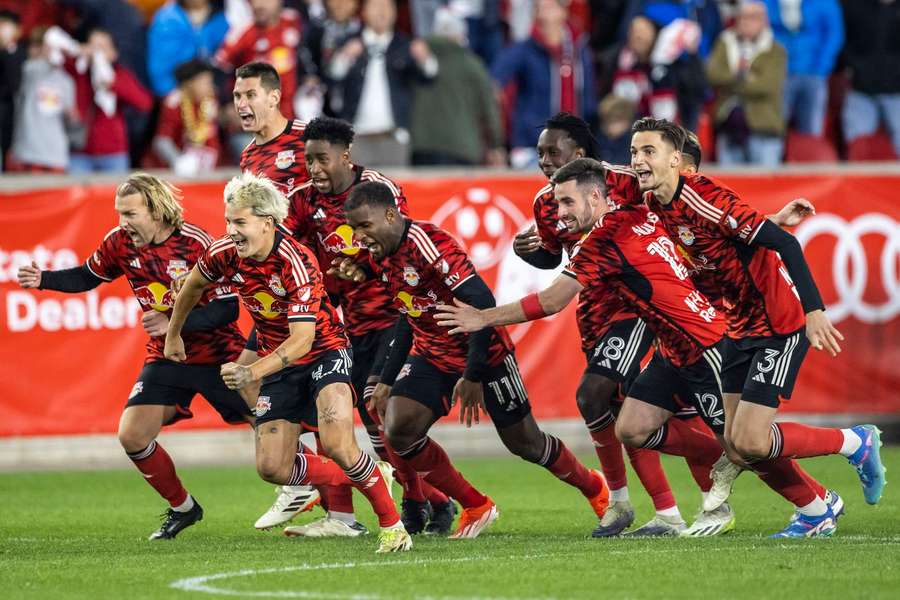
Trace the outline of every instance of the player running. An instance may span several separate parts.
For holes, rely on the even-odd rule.
[[[358,403],[358,412],[379,457],[397,467],[396,475],[404,490],[401,517],[408,532],[413,535],[424,531],[437,534],[449,534],[455,514],[455,505],[442,493],[423,481],[417,473],[395,457],[366,406],[379,379],[398,317],[391,298],[383,284],[376,280],[352,283],[330,276],[325,276],[325,288],[330,297],[340,302],[344,322],[353,350],[352,382]],[[321,265],[329,265],[334,259],[351,257],[360,262],[368,261],[368,251],[360,246],[346,220],[343,207],[351,190],[358,184],[369,181],[380,181],[392,190],[397,210],[403,215],[407,214],[406,198],[397,184],[378,172],[352,163],[350,150],[354,135],[351,124],[341,120],[321,117],[309,121],[301,138],[305,146],[306,162],[312,185],[304,187],[291,196],[289,211],[284,226],[295,238],[314,250]],[[360,528],[354,516],[351,488],[328,489],[328,516],[312,523],[286,529],[287,534],[319,537],[359,535]]]
[[[587,364],[576,394],[577,405],[584,419],[611,490],[610,507],[593,533],[594,537],[617,536],[634,522],[634,510],[629,499],[622,443],[615,437],[615,417],[619,404],[612,401],[623,398],[629,382],[637,376],[642,360],[651,348],[654,336],[641,319],[624,306],[623,300],[598,283],[579,293],[577,320]],[[734,525],[734,516],[728,504],[713,513],[701,515],[689,530],[679,510],[656,451],[629,447],[627,451],[632,466],[653,502],[657,514],[647,523],[626,535],[634,536],[696,534],[713,535],[730,531]],[[588,206],[582,221],[561,219],[553,183],[549,183],[536,194],[533,205],[535,226],[515,237],[514,249],[521,258],[537,268],[552,269],[562,263],[563,251],[571,257],[573,248],[594,226]],[[537,149],[541,170],[550,180],[560,167],[579,157],[594,157],[594,143],[588,124],[578,117],[567,113],[559,113],[547,121],[539,139]],[[687,422],[672,422],[672,426],[681,428],[688,434],[704,436],[711,454],[699,463],[689,459],[688,465],[704,496],[712,487],[711,466],[720,456],[721,448],[691,406],[676,413]],[[627,168],[604,164],[610,198],[622,193],[635,195],[634,174]],[[717,495],[730,494],[731,481],[720,477]]]
[[[186,314],[183,330],[191,349],[179,364],[166,360],[163,351],[169,312],[174,305],[176,284],[186,276],[212,241],[205,231],[184,221],[179,189],[152,175],[135,173],[116,189],[115,209],[119,216],[119,225],[111,230],[84,265],[66,270],[40,271],[35,263],[18,270],[18,282],[23,287],[74,293],[87,291],[122,276],[126,278],[143,311],[142,325],[150,337],[146,345],[147,358],[127,400],[119,425],[118,438],[127,455],[151,486],[169,503],[162,526],[149,536],[150,540],[175,538],[181,530],[203,519],[203,509],[182,485],[170,456],[156,440],[162,427],[192,416],[190,406],[194,395],[201,394],[229,424],[254,423],[250,412],[242,397],[226,387],[219,375],[219,366],[235,359],[245,342],[235,322],[238,316],[237,298],[228,281],[220,282],[200,296],[196,308]]]
[[[261,381],[256,410],[257,471],[264,480],[285,485],[316,484],[331,485],[353,484],[371,503],[381,525],[378,553],[410,550],[412,543],[399,518],[390,495],[390,467],[384,463],[377,464],[357,446],[353,431],[353,403],[350,385],[351,351],[336,311],[328,301],[316,259],[308,248],[282,234],[278,226],[287,215],[287,201],[270,180],[246,173],[231,180],[225,189],[225,216],[228,234],[215,242],[203,253],[179,294],[169,324],[165,350],[168,358],[179,361],[186,355],[180,335],[186,316],[208,286],[221,279],[233,282],[245,307],[251,312],[257,330],[260,358],[249,366],[229,363],[221,368],[222,379],[229,388],[236,389]],[[298,425],[305,407],[314,402],[317,408],[320,442],[333,461],[297,451]]]
[[[813,427],[796,423],[773,421],[782,398],[789,399],[800,367],[809,346],[837,355],[842,335],[831,325],[797,239],[746,204],[732,191],[700,174],[679,174],[684,137],[682,128],[667,121],[645,118],[636,122],[632,130],[632,164],[648,206],[655,211],[690,266],[698,288],[717,304],[727,308],[728,334],[722,358],[722,380],[728,421],[726,443],[772,487],[795,505],[799,514],[775,537],[809,537],[833,534],[844,502],[802,471],[792,459],[841,453],[857,469],[867,503],[877,504],[884,486],[884,469],[880,459],[879,430],[871,424],[844,429]]]
[[[383,417],[388,441],[400,457],[425,476],[426,481],[460,503],[464,508],[452,539],[475,538],[500,515],[496,503],[476,489],[454,468],[443,449],[426,435],[435,421],[448,413],[457,400],[461,405],[460,419],[470,426],[473,419],[478,423],[481,408],[489,414],[503,443],[513,454],[548,469],[555,476],[578,489],[586,497],[596,515],[601,518],[608,505],[608,487],[601,473],[587,470],[560,440],[541,431],[534,419],[514,355],[512,343],[504,329],[488,329],[468,337],[452,337],[434,321],[434,307],[455,298],[483,307],[495,305],[492,293],[473,267],[468,257],[450,235],[431,224],[407,219],[398,211],[392,190],[382,182],[364,182],[353,188],[345,206],[347,220],[371,255],[369,275],[381,279],[403,316],[398,323],[392,350],[374,398]],[[358,280],[365,276],[363,267],[346,259],[334,270],[344,277]]]

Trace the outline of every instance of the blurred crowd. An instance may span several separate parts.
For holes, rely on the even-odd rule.
[[[537,135],[548,116],[566,110],[590,122],[603,157],[613,162],[629,162],[629,127],[642,115],[675,120],[698,133],[706,155],[724,165],[751,164],[773,166],[785,161],[894,160],[900,149],[900,0],[27,0],[0,0],[0,140],[3,171],[78,173],[164,167],[186,177],[236,162],[247,141],[230,99],[234,68],[256,59],[271,63],[282,77],[282,113],[306,120],[324,113],[351,121],[357,133],[353,149],[355,160],[368,166],[447,165],[535,166]]]

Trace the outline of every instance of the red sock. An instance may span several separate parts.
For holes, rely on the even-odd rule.
[[[424,437],[409,448],[398,452],[398,456],[410,465],[420,474],[424,474],[424,480],[448,496],[453,498],[465,508],[470,508],[483,505],[488,498],[476,490],[453,466],[445,451],[436,443],[428,437]]]
[[[666,454],[681,456],[699,463],[706,461],[711,465],[721,456],[722,448],[718,441],[709,431],[693,427],[690,422],[675,418],[671,418],[645,443],[644,447],[653,449]]]
[[[346,474],[353,484],[369,501],[378,517],[380,527],[390,527],[399,522],[400,518],[381,472],[376,466],[375,462],[368,454],[361,452],[355,464],[346,470]]]
[[[323,499],[323,507],[330,512],[335,512],[353,514],[354,512],[352,490],[352,486],[348,480],[345,485],[326,485],[316,486]],[[323,446],[320,441],[317,444],[317,455],[328,458],[327,454],[324,450]]]
[[[394,474],[396,479],[403,489],[403,498],[419,502],[425,502],[426,499],[423,488],[423,482],[416,470],[407,463],[399,458],[390,446],[387,440],[383,440],[382,447],[387,457],[387,461],[396,469]]]
[[[784,422],[782,423],[773,423],[772,428],[773,441],[770,457],[803,458],[835,454],[839,453],[844,440],[844,436],[840,429],[815,427],[793,422]]]
[[[814,500],[818,494],[807,481],[795,460],[783,458],[760,461],[750,465],[764,483],[794,505],[798,507],[806,506]]]
[[[661,464],[659,452],[642,448],[636,448],[626,447],[630,462],[642,485],[652,499],[654,507],[657,511],[668,509],[676,506],[675,498]]]
[[[586,498],[591,498],[599,494],[602,489],[602,485],[599,479],[588,470],[571,452],[562,441],[554,436],[544,433],[545,447],[542,460],[538,462],[560,480],[578,489]]]
[[[820,498],[824,499],[827,492],[826,488],[799,465],[798,462],[797,468],[803,477],[806,482],[810,485],[815,492]]]
[[[448,496],[436,488],[420,477],[421,485],[423,493],[427,500],[434,506],[448,503],[450,500]]]
[[[146,481],[173,507],[179,506],[187,500],[188,494],[176,473],[173,461],[166,451],[154,439],[147,448],[135,453],[127,453],[128,456],[144,476]]]
[[[293,486],[302,485],[313,485],[320,489],[325,486],[349,486],[350,482],[342,469],[332,460],[320,455],[312,454],[297,453],[295,459],[291,475],[284,484]],[[331,505],[328,510],[336,510]],[[352,512],[352,507],[349,512]]]
[[[611,490],[621,489],[627,485],[627,477],[622,445],[615,435],[615,420],[610,412],[599,419],[587,424],[592,441],[601,466],[602,471],[607,480],[608,485]]]
[[[711,472],[714,464],[721,454],[717,455],[710,454],[702,460],[698,460],[695,458],[684,458],[687,464],[693,478],[702,492],[708,492],[712,486]],[[675,418],[690,425],[692,429],[707,432],[709,436],[715,439],[714,435],[700,416],[695,416],[690,418]],[[722,450],[717,440],[716,445]]]

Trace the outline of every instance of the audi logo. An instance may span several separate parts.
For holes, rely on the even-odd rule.
[[[834,214],[822,214],[811,218],[800,225],[795,234],[801,245],[805,247],[810,240],[820,235],[831,235],[837,240],[832,257],[832,275],[835,289],[838,295],[838,302],[826,306],[831,322],[838,322],[851,316],[867,324],[887,322],[896,317],[900,311],[900,284],[897,267],[900,250],[900,226],[890,217],[881,213],[867,213],[848,221]],[[868,302],[863,297],[868,283],[869,271],[866,250],[862,243],[862,238],[867,235],[881,235],[885,241],[880,258],[880,278],[887,296],[883,303],[876,304]]]

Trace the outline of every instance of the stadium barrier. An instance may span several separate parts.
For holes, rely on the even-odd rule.
[[[15,282],[18,267],[35,260],[44,269],[68,268],[82,263],[117,221],[112,204],[116,180],[55,179],[45,188],[34,177],[27,180],[4,177],[0,184],[0,304],[0,376],[3,380],[1,437],[114,433],[122,407],[142,364],[145,336],[140,324],[140,304],[122,279],[80,295],[21,289]],[[775,173],[722,173],[715,176],[760,210],[772,213],[793,198],[806,197],[815,204],[818,213],[796,229],[833,321],[847,338],[838,359],[811,350],[786,411],[817,415],[817,420],[840,421],[847,412],[886,422],[900,417],[900,343],[900,280],[898,276],[900,171],[812,169]],[[451,171],[398,175],[415,218],[429,220],[451,232],[465,247],[501,304],[542,288],[554,278],[556,272],[540,272],[523,263],[510,249],[513,235],[530,224],[533,194],[547,182],[542,177],[496,172],[464,173]],[[574,306],[550,319],[510,328],[528,390],[538,419],[578,419],[574,393],[584,364],[574,320]],[[182,183],[187,219],[215,236],[224,233],[221,196],[226,174],[216,174],[211,181]],[[176,430],[225,428],[214,412],[204,402],[196,402],[194,419],[177,424]],[[243,313],[242,324],[246,330],[249,320]]]

